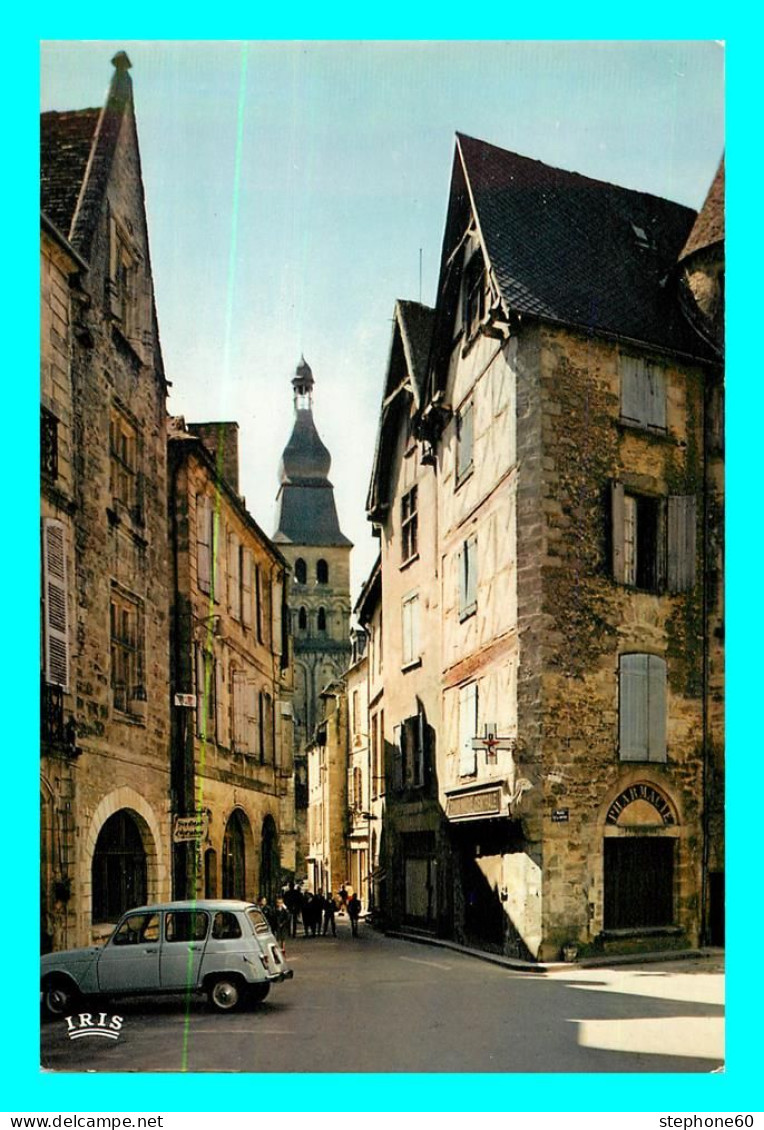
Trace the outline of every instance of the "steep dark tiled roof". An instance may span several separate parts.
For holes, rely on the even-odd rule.
[[[414,384],[417,399],[420,404],[425,392],[428,363],[434,323],[434,309],[419,303],[406,300],[398,300],[397,304],[400,315],[401,332],[406,344],[410,370],[409,374]]]
[[[646,194],[560,170],[460,134],[458,145],[486,250],[497,283],[508,306],[515,311],[700,356],[706,353],[683,321],[669,277],[696,218],[693,209]]]
[[[702,208],[696,220],[680,257],[680,261],[699,250],[724,241],[725,231],[724,205],[725,201],[725,176],[724,161],[722,160]]]
[[[91,150],[92,143],[100,113],[100,109],[87,109],[79,111],[63,112],[52,111],[42,114],[40,119],[41,143],[41,208],[65,236],[70,237],[73,217]]]

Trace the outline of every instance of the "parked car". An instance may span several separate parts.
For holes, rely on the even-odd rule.
[[[268,996],[271,984],[294,976],[260,908],[250,903],[232,900],[195,900],[139,907],[125,912],[105,945],[45,954],[41,960],[41,986],[43,1010],[52,1017],[64,1016],[74,1011],[79,998],[93,994],[110,998],[132,994],[175,993],[191,990],[205,992],[211,1005],[220,1012],[232,1012],[246,1001],[261,1002]]]

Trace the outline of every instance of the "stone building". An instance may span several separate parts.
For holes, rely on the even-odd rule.
[[[171,856],[170,845],[168,579],[166,516],[166,388],[156,319],[137,133],[127,55],[120,53],[113,60],[115,69],[104,108],[41,115],[42,299],[42,628],[41,860],[43,943],[47,948],[87,944],[102,937],[125,907],[170,894]]]
[[[315,730],[313,739],[306,747],[307,774],[309,798],[307,817],[308,836],[306,860],[308,886],[310,890],[336,893],[346,878],[348,818],[348,702],[345,682],[341,679],[329,682],[319,694],[320,719]]]
[[[704,217],[674,203],[549,167],[459,134],[456,147],[426,382],[412,404],[412,424],[389,425],[394,381],[387,386],[368,512],[383,534],[382,576],[386,655],[385,703],[389,772],[398,785],[412,744],[405,730],[407,707],[390,699],[412,662],[432,727],[432,786],[408,769],[422,799],[387,797],[385,824],[402,848],[391,852],[390,916],[504,953],[539,959],[557,958],[565,944],[610,950],[693,944],[710,936],[722,894],[721,810],[715,796],[722,763],[721,537],[722,519],[720,304],[723,254],[718,185]],[[418,550],[431,544],[432,566],[410,587],[424,616],[413,652],[405,638],[407,592],[400,587],[410,553],[411,489],[432,474],[433,503],[416,507]],[[420,443],[416,473],[405,477],[406,430]],[[406,836],[432,837],[413,840],[426,862],[417,866]],[[431,686],[423,674],[431,654],[436,657]]]
[[[361,818],[366,825],[368,844],[369,882],[364,905],[380,921],[387,902],[387,870],[383,863],[387,845],[383,835],[386,791],[384,729],[384,662],[382,616],[382,576],[381,559],[379,556],[363,586],[353,611],[366,636],[365,661],[366,690],[360,694],[366,702],[365,722],[367,758],[366,819]]]
[[[306,749],[322,716],[321,692],[332,681],[341,678],[350,660],[350,552],[353,545],[340,530],[332,485],[328,478],[332,457],[319,437],[313,417],[313,373],[303,358],[293,379],[295,422],[280,464],[276,531],[272,539],[292,569],[287,597],[294,651],[294,737],[296,829],[296,876],[298,880],[307,875],[307,851],[308,767]]]
[[[171,602],[172,774],[175,841],[174,892],[176,897],[268,898],[272,905],[285,882],[294,876],[294,797],[292,743],[291,671],[285,600],[287,563],[246,509],[238,485],[238,426],[234,423],[189,424],[173,419],[168,442],[170,549],[175,587]]]
[[[361,900],[364,910],[369,906],[371,867],[370,844],[373,815],[370,810],[371,801],[369,709],[368,704],[368,638],[365,630],[356,628],[351,631],[351,659],[345,678],[348,724],[347,747],[347,796],[348,818],[346,864],[344,877]]]

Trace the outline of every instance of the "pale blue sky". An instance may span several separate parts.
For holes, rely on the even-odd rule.
[[[259,524],[272,533],[279,457],[291,429],[291,376],[303,352],[316,377],[315,418],[333,458],[332,472],[343,529],[354,542],[354,596],[377,551],[363,509],[396,298],[420,298],[419,253],[422,248],[422,301],[433,303],[456,130],[547,163],[700,207],[724,149],[723,49],[717,42],[250,42],[68,41],[41,45],[41,109],[72,109],[101,105],[112,73],[111,56],[124,47],[131,58],[162,347],[172,390],[168,408],[190,420],[235,419],[240,423],[241,489]]]

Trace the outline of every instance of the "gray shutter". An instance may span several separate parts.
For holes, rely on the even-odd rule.
[[[198,644],[195,651],[196,665],[196,727],[198,736],[205,736],[208,704],[205,692],[205,673],[204,652]]]
[[[622,584],[626,584],[625,567],[624,540],[624,488],[622,483],[614,480],[611,483],[611,529],[612,551],[612,567],[613,577],[616,582]]]
[[[392,772],[392,787],[394,791],[400,791],[403,786],[403,769],[402,746],[402,727],[396,724],[393,729]]]
[[[476,537],[471,537],[465,545],[466,563],[466,593],[467,607],[471,608],[477,603],[477,541]]]
[[[661,657],[650,654],[647,658],[648,682],[648,757],[649,761],[665,762],[667,758],[666,741],[666,663]]]
[[[215,736],[218,744],[226,744],[226,728],[225,724],[226,714],[226,701],[223,666],[222,661],[218,659],[213,659],[215,690]]]
[[[619,675],[619,754],[621,760],[646,760],[648,755],[648,656],[644,654],[629,654],[620,656]]]
[[[45,519],[43,525],[43,564],[45,647],[45,676],[47,683],[69,689],[68,603],[66,547],[66,532],[62,523],[54,519]]]
[[[670,496],[667,501],[668,557],[668,589],[671,594],[690,590],[695,586],[696,572],[696,499],[694,495]]]
[[[212,591],[215,602],[220,604],[224,595],[226,546],[225,527],[219,507],[219,497],[211,509],[212,546],[213,550],[213,568]]]
[[[252,627],[253,619],[253,556],[250,549],[242,547],[241,578],[241,608],[242,622],[245,627]]]
[[[667,586],[667,539],[667,510],[666,499],[660,498],[657,503],[656,536],[656,591],[665,593]]]
[[[201,494],[196,497],[197,554],[197,581],[199,589],[206,593],[210,593],[211,567],[211,544],[210,501],[207,495]]]
[[[459,761],[459,775],[464,776],[476,774],[477,755],[471,744],[477,733],[477,683],[473,682],[459,689],[459,734],[460,738]]]
[[[467,543],[463,543],[461,550],[458,556],[458,585],[459,589],[458,596],[458,605],[460,615],[464,612],[467,606]]]
[[[415,720],[416,728],[416,752],[415,785],[421,786],[425,784],[425,740],[424,717],[421,711],[417,715]]]
[[[621,380],[621,415],[623,419],[636,423],[645,423],[647,407],[646,396],[647,382],[643,379],[642,363],[635,357],[622,356],[620,360]]]
[[[647,423],[652,426],[666,429],[666,381],[665,372],[662,366],[649,362],[646,366],[646,384],[649,390],[649,403]]]

